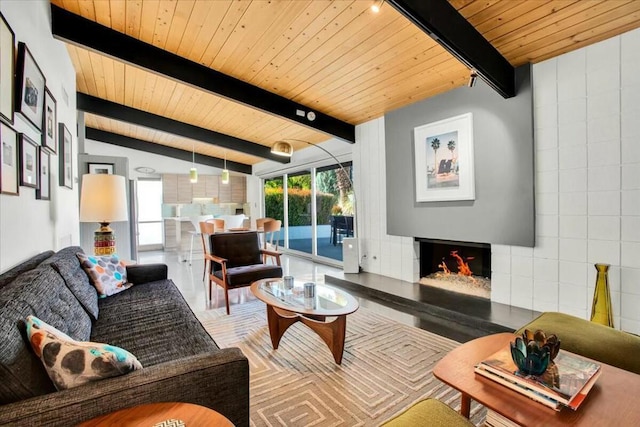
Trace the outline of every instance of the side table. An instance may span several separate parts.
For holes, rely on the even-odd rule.
[[[578,410],[574,411],[568,408],[563,408],[558,412],[500,384],[475,373],[473,367],[500,349],[506,347],[515,339],[515,335],[510,333],[500,333],[479,338],[465,343],[454,349],[441,359],[435,367],[433,373],[436,378],[461,392],[461,414],[469,418],[470,401],[474,400],[520,426],[586,426],[633,426],[640,425],[640,408],[637,404],[637,398],[640,394],[640,375],[601,363],[602,373]]]
[[[162,402],[135,406],[100,416],[82,423],[78,427],[105,427],[109,426],[130,427],[136,426],[161,427],[195,426],[204,425],[214,427],[233,427],[232,423],[224,416],[209,408],[189,403],[173,402]]]

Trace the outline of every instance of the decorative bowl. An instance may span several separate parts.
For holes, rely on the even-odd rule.
[[[560,348],[560,339],[554,334],[547,336],[543,330],[536,330],[534,333],[527,329],[526,328],[522,335],[523,340],[528,344],[529,342],[534,341],[538,344],[539,347],[548,347],[550,356],[550,361],[554,360],[558,353]]]
[[[514,342],[510,343],[512,359],[520,372],[526,375],[533,375],[538,376],[543,374],[546,370],[550,361],[550,352],[548,347],[544,346],[541,347],[536,341],[530,341],[526,344],[524,339],[518,336]]]

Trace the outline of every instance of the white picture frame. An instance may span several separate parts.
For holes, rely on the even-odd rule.
[[[416,127],[414,133],[415,185],[415,192],[416,202],[431,202],[469,200],[475,200],[474,152],[473,147],[473,118],[472,113],[466,113],[461,115]]]
[[[44,147],[39,147],[38,151],[40,156],[39,163],[39,188],[36,189],[36,199],[41,200],[50,200],[51,192],[51,174],[50,176],[51,168],[51,159],[50,161],[51,154],[49,151],[44,149]]]
[[[46,81],[44,75],[32,55],[25,43],[19,41],[18,48],[16,75],[16,79],[15,110],[23,115],[38,131],[42,130]]]
[[[114,166],[113,164],[103,163],[89,163],[88,165],[90,174],[105,174],[112,175],[114,172]]]

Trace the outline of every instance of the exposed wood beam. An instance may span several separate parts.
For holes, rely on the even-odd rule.
[[[70,43],[94,50],[134,65],[185,83],[198,88],[297,123],[351,143],[355,143],[355,126],[268,91],[156,47],[72,13],[52,4],[52,32],[55,37]]]
[[[192,152],[162,145],[114,133],[93,128],[87,126],[85,138],[123,147],[155,154],[169,157],[175,159],[191,162],[194,156]],[[224,160],[219,158],[212,157],[195,153],[195,163],[215,167],[222,169],[224,166]],[[251,175],[253,166],[245,164],[227,160],[226,165],[229,170]]]
[[[436,41],[459,60],[471,69],[475,69],[486,82],[505,98],[516,96],[514,67],[502,56],[498,50],[494,47],[446,0],[387,0],[394,8]]]
[[[81,93],[77,93],[77,108],[82,111],[158,130],[208,143],[263,158],[283,163],[289,163],[291,159],[270,153],[269,147],[185,123],[102,99]]]

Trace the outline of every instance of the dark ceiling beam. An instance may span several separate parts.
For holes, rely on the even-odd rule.
[[[52,32],[54,37],[70,43],[94,50],[137,66],[246,105],[283,118],[351,143],[355,143],[355,126],[268,91],[179,56],[74,14],[52,4]]]
[[[93,128],[87,126],[85,138],[118,146],[168,157],[189,162],[192,162],[194,156],[192,152],[162,145],[114,133]],[[224,160],[219,158],[212,157],[195,153],[195,163],[224,169]],[[252,166],[245,164],[227,160],[226,165],[228,170],[252,175]]]
[[[255,156],[283,163],[290,163],[290,158],[279,156],[271,153],[270,148],[262,145],[171,119],[102,99],[77,92],[77,109],[86,112],[154,129],[208,143],[232,150],[246,153]]]
[[[468,67],[475,70],[492,88],[505,98],[516,96],[515,81],[515,72],[514,68],[491,43],[486,40],[447,0],[387,0],[394,8],[427,34]]]

